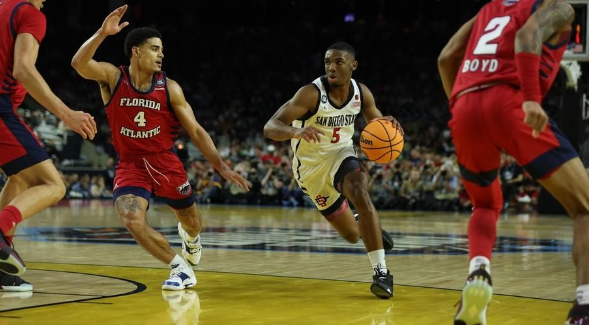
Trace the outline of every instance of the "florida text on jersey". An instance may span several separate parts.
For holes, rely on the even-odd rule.
[[[180,124],[171,107],[167,85],[165,71],[154,74],[151,87],[146,91],[137,90],[130,81],[128,67],[120,66],[121,76],[106,109],[107,114],[112,131],[113,144],[117,152],[123,159],[127,157],[131,158],[147,156],[171,149],[178,134]]]

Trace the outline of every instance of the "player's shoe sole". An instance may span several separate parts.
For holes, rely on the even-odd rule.
[[[492,286],[483,280],[473,280],[465,285],[462,292],[462,300],[460,309],[454,320],[454,325],[486,325],[486,311],[492,297],[493,291]]]

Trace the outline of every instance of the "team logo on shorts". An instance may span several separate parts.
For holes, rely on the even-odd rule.
[[[319,194],[315,198],[315,200],[319,206],[324,207],[327,205],[327,199],[330,197],[328,196],[325,197]]]
[[[182,195],[188,195],[191,191],[191,187],[188,180],[185,183],[178,187],[177,188],[178,192]]]
[[[326,103],[327,101],[327,97],[324,93],[324,95],[322,95],[321,100],[322,103]]]

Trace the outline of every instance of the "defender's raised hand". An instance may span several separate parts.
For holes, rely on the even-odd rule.
[[[105,19],[99,32],[106,35],[113,35],[119,32],[125,27],[129,25],[129,22],[124,22],[119,24],[122,17],[126,11],[129,6],[125,5],[118,8],[109,14]]]

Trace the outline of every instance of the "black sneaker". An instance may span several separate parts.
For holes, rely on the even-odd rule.
[[[394,242],[391,236],[388,232],[383,229],[382,230],[382,234],[383,248],[387,251],[389,251],[393,249],[394,247]],[[358,221],[358,215],[357,212],[354,216],[355,220]]]
[[[8,274],[15,275],[22,275],[26,270],[25,264],[22,260],[18,254],[12,247],[8,240],[4,236],[4,235],[0,230],[0,271]]]
[[[563,325],[584,325],[589,324],[589,305],[577,305],[576,302],[569,312],[567,319]]]
[[[375,274],[373,276],[373,282],[370,289],[373,294],[382,299],[388,299],[394,296],[393,282],[393,277],[388,269],[387,269],[385,274],[379,267],[374,269]]]
[[[33,285],[19,277],[14,275],[11,275],[0,272],[0,292],[24,292],[33,290]]]
[[[481,267],[470,274],[462,291],[462,298],[459,304],[459,308],[454,321],[454,325],[482,325],[486,324],[486,314],[487,308],[491,300],[493,292],[492,287],[492,281],[491,277],[486,270],[486,266],[482,265]]]

